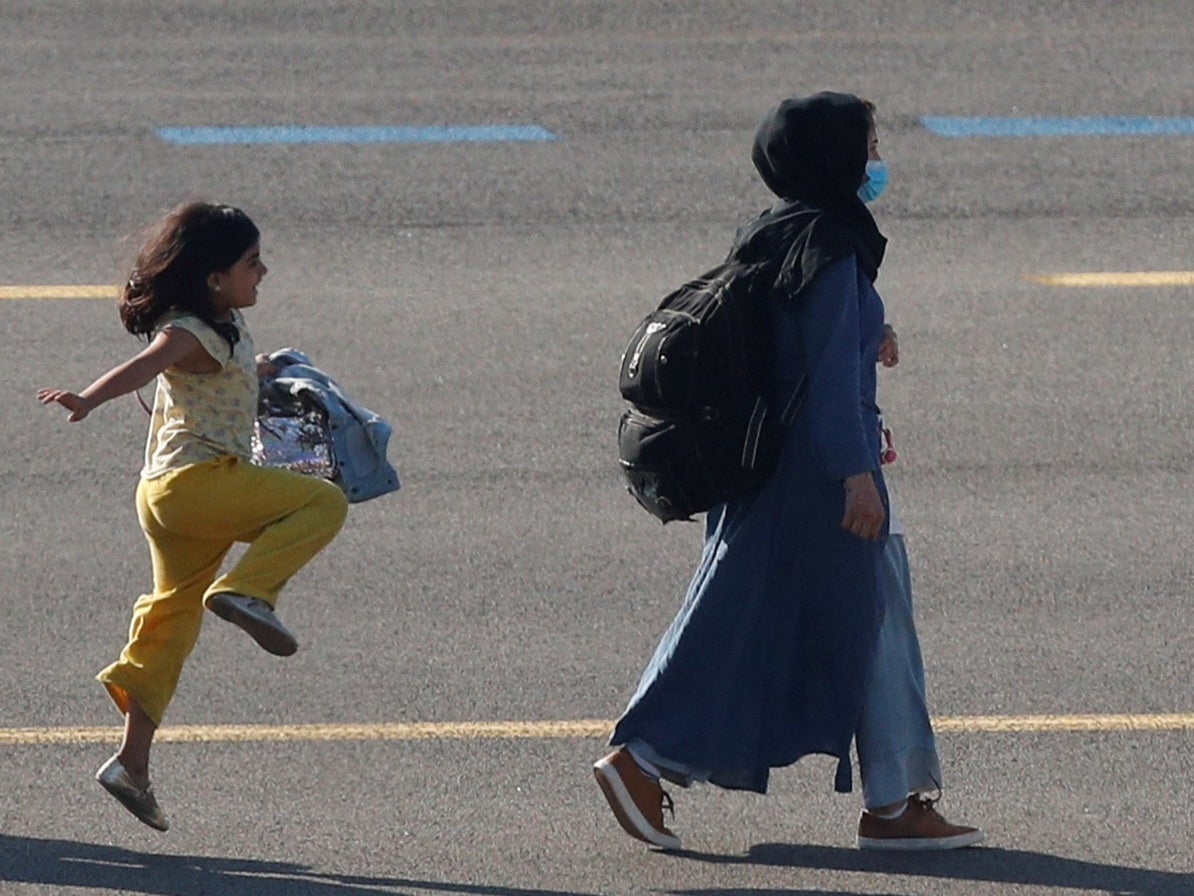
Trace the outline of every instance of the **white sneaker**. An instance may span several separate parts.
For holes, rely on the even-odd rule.
[[[294,636],[280,621],[269,604],[263,600],[231,592],[219,592],[206,597],[205,607],[221,618],[234,624],[246,631],[255,642],[269,653],[280,656],[288,656],[297,652],[297,641]]]
[[[100,785],[121,803],[129,811],[145,824],[160,831],[167,831],[169,826],[166,817],[156,801],[151,783],[140,789],[133,783],[126,770],[114,754],[98,771],[95,776]]]

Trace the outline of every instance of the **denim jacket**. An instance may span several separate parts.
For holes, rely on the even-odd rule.
[[[308,356],[294,348],[285,348],[270,354],[267,360],[278,368],[275,373],[263,379],[261,385],[263,399],[285,402],[288,397],[309,399],[327,414],[336,471],[331,481],[340,487],[352,503],[361,502],[400,489],[399,475],[386,457],[388,443],[393,431],[391,426],[375,413],[352,401],[329,375],[312,365]]]

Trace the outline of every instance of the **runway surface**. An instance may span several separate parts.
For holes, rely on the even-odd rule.
[[[571,2],[156,3],[0,2],[0,380],[3,408],[0,653],[7,659],[0,737],[0,893],[561,896],[565,894],[1188,894],[1194,891],[1194,695],[1190,536],[1194,136],[1177,123],[1193,117],[1192,3]],[[605,806],[589,769],[678,602],[701,547],[699,526],[658,526],[623,491],[615,464],[618,358],[635,324],[670,288],[721,259],[737,226],[771,202],[748,159],[757,118],[783,96],[830,88],[873,99],[892,182],[873,210],[890,243],[878,286],[901,340],[901,365],[880,375],[881,403],[900,452],[890,477],[907,527],[920,629],[946,779],[944,813],[985,827],[986,846],[945,855],[873,856],[853,848],[859,798],[832,793],[833,760],[811,759],[776,773],[766,798],[699,787],[674,793],[682,854],[654,853],[624,835]],[[213,617],[188,664],[153,759],[154,785],[173,826],[164,836],[137,823],[90,779],[112,750],[119,718],[92,676],[119,652],[133,599],[148,586],[149,568],[132,501],[146,426],[135,400],[116,401],[77,426],[35,401],[38,386],[80,388],[138,347],[121,329],[110,298],[134,251],[138,229],[176,201],[194,196],[238,204],[261,225],[268,274],[249,320],[259,348],[298,346],[397,429],[390,450],[404,489],[353,508],[341,536],[288,586],[279,607],[301,650],[280,661]],[[172,140],[212,132],[236,141]]]

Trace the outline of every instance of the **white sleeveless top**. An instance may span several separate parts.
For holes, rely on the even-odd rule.
[[[210,356],[222,364],[221,371],[209,374],[193,374],[172,366],[158,375],[141,477],[151,479],[179,468],[218,457],[231,455],[247,461],[251,459],[251,439],[257,411],[258,387],[254,345],[240,313],[233,309],[231,320],[241,335],[234,349],[210,326],[193,314],[173,311],[163,315],[155,329],[155,334],[167,328],[180,328],[195,336]]]

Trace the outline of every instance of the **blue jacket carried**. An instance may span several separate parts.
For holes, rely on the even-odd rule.
[[[313,366],[307,354],[292,348],[285,348],[270,354],[267,359],[277,367],[277,372],[261,381],[262,406],[269,407],[315,406],[325,415],[331,451],[331,474],[327,477],[342,489],[351,503],[361,502],[400,489],[400,482],[396,470],[387,460],[387,446],[393,431],[391,425],[375,413],[354,402],[328,374]]]

